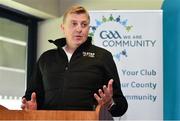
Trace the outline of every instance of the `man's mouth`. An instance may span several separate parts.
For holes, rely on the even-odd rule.
[[[78,35],[74,37],[78,39],[82,38],[82,36]]]
[[[77,35],[74,37],[83,37],[81,35]]]

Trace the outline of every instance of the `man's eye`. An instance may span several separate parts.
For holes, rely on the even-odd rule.
[[[76,26],[78,24],[76,23],[72,23],[73,26]]]
[[[87,25],[87,23],[84,23],[83,22],[82,27],[86,27]]]

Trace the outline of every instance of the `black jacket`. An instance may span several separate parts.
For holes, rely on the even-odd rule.
[[[103,85],[107,85],[109,80],[112,79],[114,80],[113,85],[113,98],[115,105],[111,107],[110,111],[113,116],[121,116],[126,112],[127,108],[127,102],[125,98],[122,93],[120,86],[120,82],[115,64],[112,57],[111,53],[104,49],[98,47],[91,44],[91,38],[90,38],[78,48],[76,50],[73,54],[69,63],[67,57],[62,47],[67,43],[64,37],[55,41],[49,41],[57,46],[57,49],[52,49],[45,52],[41,55],[38,61],[32,77],[31,81],[28,82],[28,86],[25,95],[26,100],[30,100],[32,92],[36,92],[37,98],[38,109],[55,110],[61,109],[62,110],[93,110],[97,104],[97,102],[94,97],[94,93],[98,93],[98,89],[102,89]]]

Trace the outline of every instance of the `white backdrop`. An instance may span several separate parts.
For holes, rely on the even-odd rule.
[[[90,35],[93,37],[95,45],[108,49],[112,53],[117,66],[121,82],[122,90],[128,101],[129,106],[127,113],[120,119],[129,120],[159,120],[163,119],[163,68],[162,35],[162,10],[146,10],[142,11],[137,11],[90,11],[91,22]]]

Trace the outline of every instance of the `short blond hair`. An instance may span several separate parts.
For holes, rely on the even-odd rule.
[[[66,11],[63,16],[63,23],[65,23],[66,19],[68,14],[86,14],[87,17],[90,23],[90,17],[88,12],[83,6],[77,5],[75,5],[73,6],[66,10]]]

